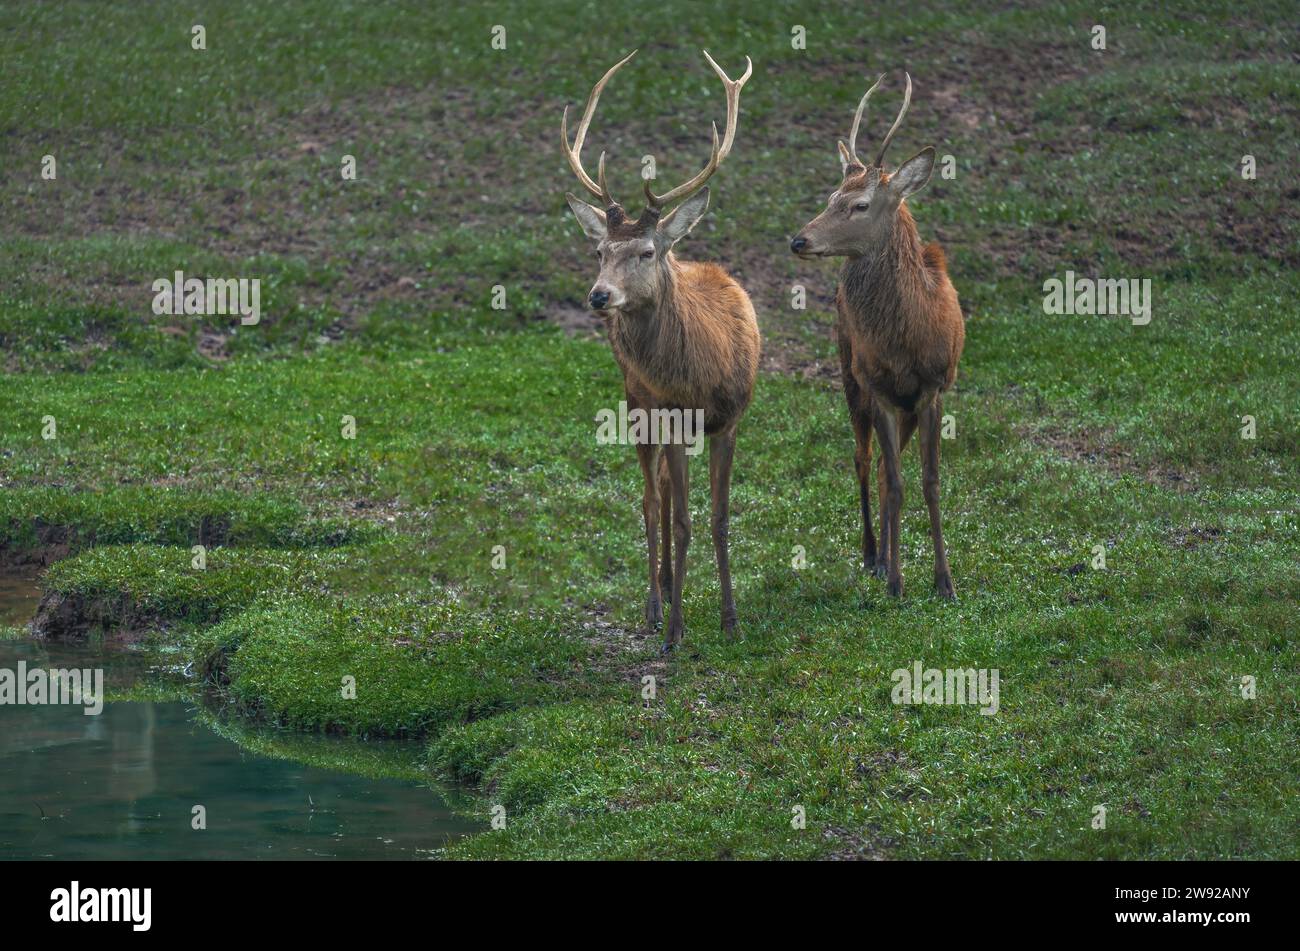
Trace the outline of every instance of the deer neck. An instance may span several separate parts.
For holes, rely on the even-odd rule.
[[[927,286],[922,245],[912,216],[903,203],[899,208],[887,233],[879,238],[874,247],[860,255],[848,257],[841,270],[841,286],[847,302],[858,321],[868,325],[887,326],[905,323],[925,292]]]
[[[611,340],[616,350],[650,381],[667,385],[678,383],[677,378],[689,363],[684,359],[688,330],[682,318],[680,304],[683,277],[681,265],[669,251],[659,272],[655,296],[634,308],[621,310],[610,324]]]

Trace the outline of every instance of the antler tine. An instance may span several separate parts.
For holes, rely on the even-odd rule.
[[[855,112],[849,139],[848,152],[851,162],[860,165],[866,165],[858,157],[856,151],[856,141],[861,123],[868,101],[880,84],[886,74],[882,73],[861,99]]]
[[[882,142],[875,164],[879,168],[883,168],[883,160],[887,149],[892,139],[899,127],[910,105],[912,90],[912,83],[909,74],[905,72],[906,84],[903,104],[894,122]]]
[[[592,89],[572,146],[570,146],[567,127],[567,104],[562,117],[562,139],[567,160],[572,170],[584,187],[608,206],[615,204],[605,183],[604,174],[604,154],[602,153],[598,170],[598,183],[593,181],[583,168],[580,159],[580,153],[600,96],[609,79],[637,53],[634,51],[610,68]]]
[[[600,197],[605,201],[607,208],[613,206],[615,203],[610,193],[606,182],[605,169],[605,161],[606,153],[602,150],[598,160],[598,166],[597,185]]]
[[[729,153],[734,142],[738,119],[738,103],[740,91],[752,74],[752,61],[748,55],[746,59],[747,63],[746,71],[739,80],[732,81],[706,50],[702,50],[704,56],[724,85],[727,96],[727,119],[724,136],[718,160],[723,161]]]
[[[648,204],[653,208],[661,208],[665,205],[680,198],[688,197],[698,191],[711,177],[729,153],[733,145],[738,121],[740,90],[752,75],[752,60],[747,56],[747,66],[742,78],[732,81],[707,51],[703,50],[704,56],[724,85],[727,103],[727,116],[724,136],[719,144],[716,122],[712,124],[713,142],[711,157],[703,170],[687,182],[660,196],[654,195],[648,180],[645,184],[645,193]]]

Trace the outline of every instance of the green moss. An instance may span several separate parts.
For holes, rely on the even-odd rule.
[[[206,553],[205,569],[196,569],[190,549],[136,544],[125,546],[101,546],[55,564],[43,579],[44,589],[87,601],[120,605],[136,617],[161,621],[180,621],[196,624],[212,622],[252,603],[260,594],[287,589],[299,590],[319,585],[322,566],[329,558],[293,550],[251,550],[216,548]]]
[[[75,547],[139,542],[160,545],[220,544],[247,547],[327,547],[377,537],[376,527],[335,518],[311,518],[300,502],[285,494],[251,494],[220,488],[199,492],[191,489],[136,486],[88,487],[81,491],[41,487],[10,488],[0,495],[0,548],[23,550],[46,544],[68,543]],[[39,437],[39,421],[35,431],[15,435]],[[29,449],[38,444],[23,438]]]
[[[358,734],[421,734],[454,723],[491,716],[499,711],[553,699],[563,694],[562,682],[573,676],[590,650],[583,642],[558,632],[541,620],[511,615],[475,616],[449,602],[436,605],[384,601],[324,603],[285,598],[273,604],[261,604],[222,623],[203,635],[207,651],[221,651],[227,695],[233,702],[277,722],[310,729],[326,729]]]

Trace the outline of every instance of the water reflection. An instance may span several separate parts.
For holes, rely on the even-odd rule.
[[[33,575],[27,572],[0,565],[0,626],[8,625],[17,626],[25,625],[30,621],[41,596],[41,592]]]
[[[251,752],[222,735],[244,729],[213,723],[210,715],[191,702],[171,700],[107,703],[99,716],[85,716],[82,706],[0,706],[0,858],[112,859],[333,858],[423,858],[476,827],[453,815],[445,798],[414,781],[356,775],[286,758],[296,756],[313,763],[355,762],[363,768],[399,764],[409,770],[419,751],[407,745],[276,734],[247,734],[248,744],[267,752]],[[139,651],[0,640],[0,668],[15,669],[21,659],[31,667],[105,667],[108,689],[137,681],[149,661]],[[205,807],[207,830],[192,829],[194,806]]]

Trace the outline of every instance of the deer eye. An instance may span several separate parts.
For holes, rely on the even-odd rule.
[[[648,250],[641,253],[640,257],[644,260],[648,260],[654,257],[654,250]]]
[[[853,210],[858,211],[866,211],[869,206],[869,202],[862,202],[854,203]]]
[[[594,256],[597,261],[601,261],[603,256],[601,251],[598,250],[594,252]]]

